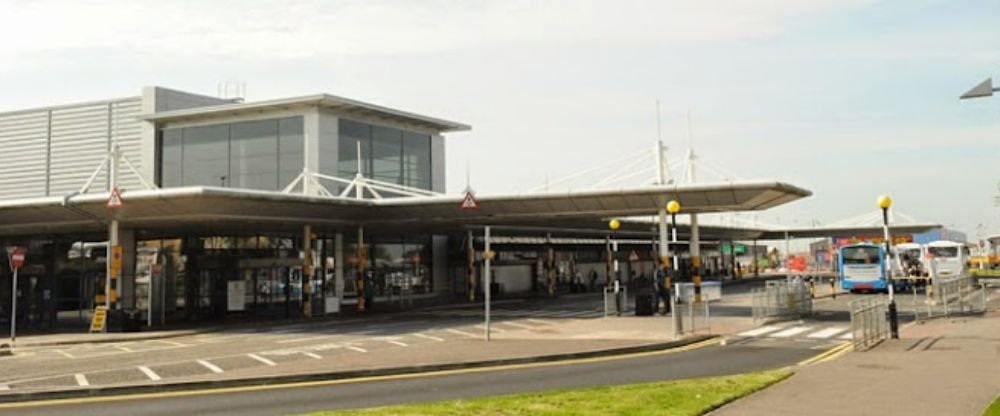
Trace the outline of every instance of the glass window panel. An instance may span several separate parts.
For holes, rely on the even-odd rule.
[[[402,154],[402,132],[396,129],[379,126],[373,126],[372,131],[372,176],[374,179],[392,183],[403,184],[401,162]]]
[[[231,181],[230,186],[248,189],[271,190],[277,190],[278,186],[278,125],[277,120],[256,121],[235,123],[231,124]]]
[[[357,171],[357,145],[359,141],[361,145],[362,159],[371,159],[371,126],[362,123],[344,119],[340,119],[339,124],[338,167],[337,176],[344,178],[351,179],[354,177]],[[370,166],[366,163],[362,163],[362,173],[366,176],[370,176]]]
[[[431,140],[430,136],[411,132],[404,132],[403,141],[403,163],[404,185],[417,188],[426,189],[430,190],[432,185],[431,174]]]
[[[177,187],[183,185],[183,158],[182,147],[183,133],[182,129],[171,129],[169,130],[162,130],[160,172],[160,186],[165,187]]]
[[[279,175],[278,180],[278,189],[282,189],[288,185],[301,174],[304,164],[304,150],[303,117],[291,117],[279,120],[279,137],[278,160]]]
[[[229,186],[229,125],[217,125],[215,126],[193,127],[184,129],[183,140],[183,185]]]

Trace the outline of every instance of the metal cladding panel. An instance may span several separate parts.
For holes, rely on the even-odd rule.
[[[0,115],[0,163],[0,200],[44,196],[46,191],[45,187],[47,151],[48,121],[48,110],[39,110],[34,112]]]
[[[63,195],[80,189],[106,156],[108,149],[108,105],[100,103],[52,110],[50,185],[50,195]],[[107,175],[99,175],[95,181],[92,189],[105,189]]]
[[[141,112],[141,99],[133,99],[114,103],[112,110],[112,136],[118,144],[123,159],[127,159],[137,171],[142,172],[142,122],[136,118]],[[120,164],[119,180],[119,186],[122,190],[143,189],[143,186],[137,174],[128,168],[123,160]],[[147,178],[150,182],[154,178]]]
[[[64,195],[79,190],[107,156],[110,145],[110,136],[115,138],[123,154],[138,169],[141,162],[141,124],[135,117],[140,111],[140,99],[135,98],[118,101],[83,105],[52,110],[51,155],[50,180],[50,195]],[[120,165],[119,186],[126,189],[140,189],[141,185],[134,173],[122,161]],[[92,184],[89,192],[106,192],[108,171],[106,166]]]

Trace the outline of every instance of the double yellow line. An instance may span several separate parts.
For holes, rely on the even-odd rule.
[[[849,341],[845,341],[815,356],[799,362],[798,365],[803,366],[832,360],[852,350],[853,350],[853,343]]]
[[[595,357],[553,361],[460,369],[378,376],[372,376],[343,379],[297,382],[269,385],[257,385],[148,393],[143,393],[98,397],[87,397],[64,399],[55,399],[8,403],[0,403],[0,410],[31,408],[52,406],[101,403],[174,398],[278,390],[297,388],[319,387],[350,384],[423,378],[453,375],[549,367],[601,362],[673,354],[719,344],[719,337],[713,337],[708,339],[679,347],[662,350]]]

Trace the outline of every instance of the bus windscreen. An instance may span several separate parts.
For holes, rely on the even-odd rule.
[[[879,249],[874,247],[847,247],[842,250],[843,262],[845,264],[877,264],[879,261]]]
[[[958,257],[958,251],[959,247],[940,247],[930,246],[928,248],[928,252],[935,257]]]

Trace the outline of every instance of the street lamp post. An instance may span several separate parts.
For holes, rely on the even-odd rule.
[[[887,283],[889,299],[888,311],[891,337],[894,339],[899,339],[898,328],[898,317],[897,308],[894,297],[894,282],[892,274],[892,268],[889,260],[891,256],[891,239],[888,224],[888,211],[892,203],[892,199],[887,195],[883,195],[877,199],[877,206],[881,209],[883,218],[883,226],[886,255],[886,267]]]
[[[667,212],[671,215],[672,242],[673,256],[673,267],[671,272],[667,274],[666,281],[668,302],[673,304],[675,294],[671,292],[672,284],[672,277],[677,274],[679,268],[678,261],[679,259],[677,251],[677,235],[676,214],[680,211],[681,207],[679,201],[672,200],[667,203],[666,208]],[[677,308],[672,308],[671,312],[673,333],[673,338],[677,339],[682,330],[682,322],[680,312]]]
[[[614,233],[620,228],[621,224],[618,219],[611,219],[608,224],[610,231],[610,251],[608,252],[612,265],[612,270],[614,274],[614,279],[610,281],[613,285],[613,291],[615,298],[617,316],[621,316],[622,307],[619,292],[620,294],[620,282],[618,278],[619,272],[619,263],[617,257],[618,244],[614,237]]]

